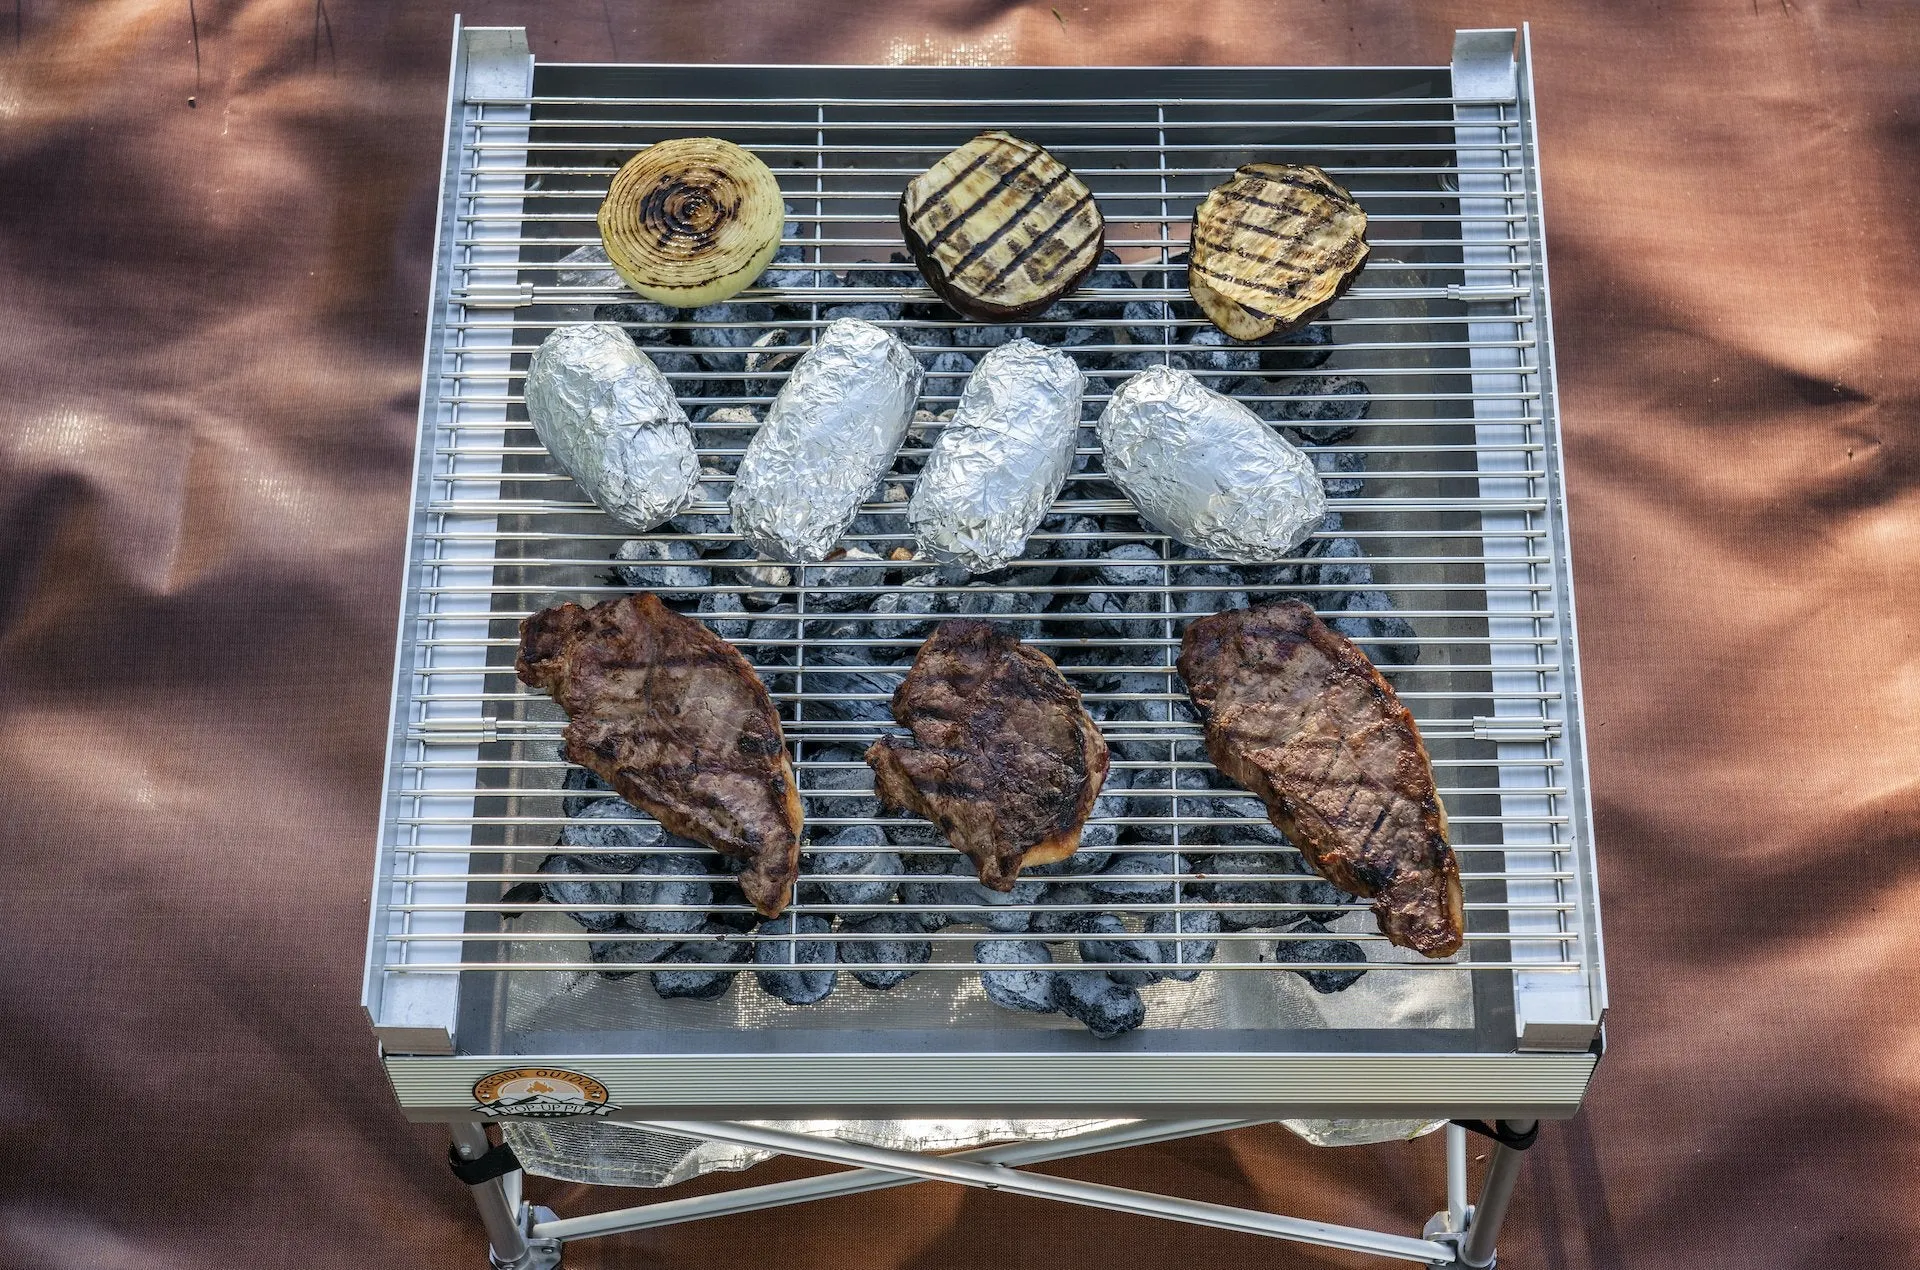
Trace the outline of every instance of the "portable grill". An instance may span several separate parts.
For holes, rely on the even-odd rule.
[[[455,28],[414,490],[363,1001],[407,1115],[452,1125],[455,1172],[474,1189],[498,1266],[553,1266],[565,1240],[934,1179],[1438,1264],[1488,1266],[1520,1157],[1541,1120],[1573,1115],[1598,1059],[1605,997],[1526,33],[1460,31],[1450,66],[1375,68],[840,68],[535,64],[522,28]],[[776,348],[742,349],[729,329],[804,346],[842,304],[867,303],[924,357],[981,351],[899,264],[895,201],[906,178],[984,128],[1004,128],[1048,146],[1094,188],[1118,256],[1028,334],[1075,326],[1092,413],[1140,359],[1175,361],[1253,405],[1338,401],[1330,375],[1365,383],[1372,411],[1351,437],[1313,449],[1348,485],[1331,522],[1260,588],[1143,527],[1100,471],[1093,437],[1019,573],[970,580],[913,560],[902,495],[963,381],[929,377],[923,422],[853,535],[870,553],[787,570],[742,555],[724,515],[725,470],[753,426],[787,373]],[[719,1001],[660,1000],[641,965],[603,965],[650,915],[690,908],[717,919],[731,906],[529,900],[569,811],[606,796],[566,776],[559,708],[515,679],[518,620],[565,598],[590,603],[635,589],[609,559],[631,541],[678,607],[725,626],[779,702],[813,835],[875,825],[868,881],[914,887],[881,904],[836,903],[806,867],[792,911],[841,921],[830,942],[884,941],[848,925],[879,910],[941,915],[928,962],[869,956],[861,969],[921,972],[889,993],[841,982],[821,1006],[785,1005],[758,988],[749,963]],[[1134,932],[1148,919],[1186,979],[1145,987],[1146,1025],[1104,1041],[1059,1015],[1014,1014],[981,998],[976,942],[1049,906],[1049,895],[987,896],[924,825],[870,805],[858,752],[888,729],[886,694],[925,633],[879,599],[910,584],[937,608],[1012,623],[1077,683],[1114,751],[1119,813],[1094,817],[1141,889],[1096,901]],[[1348,618],[1421,725],[1449,811],[1466,893],[1466,949],[1437,963],[1390,948],[1360,904],[1308,904],[1265,926],[1222,884],[1312,885],[1251,797],[1212,776],[1172,663],[1185,622],[1255,591],[1315,598],[1328,620]],[[520,397],[528,356],[550,330],[634,297],[568,254],[598,242],[594,213],[615,168],[662,137],[708,134],[746,145],[777,171],[811,286],[746,291],[712,323],[691,312],[638,336],[681,392],[712,480],[689,519],[633,535],[599,514],[539,448]],[[1166,271],[1198,199],[1242,162],[1312,161],[1354,192],[1370,216],[1370,265],[1319,325],[1333,338],[1327,363],[1214,369],[1189,344],[1204,322],[1163,307],[1144,329],[1118,306],[1187,299]],[[1418,1237],[1336,1226],[1023,1172],[1018,1165],[1283,1119],[1447,1120],[1448,1204]],[[482,1125],[571,1116],[854,1166],[829,1176],[564,1220],[521,1202],[519,1162]],[[1077,1122],[1080,1132],[944,1155],[868,1145],[791,1124],[918,1117]],[[1496,1138],[1478,1206],[1467,1204],[1467,1131]],[[1361,972],[1359,986],[1323,999],[1298,975]],[[1124,581],[1096,570],[1124,543],[1148,548]],[[1330,590],[1325,556],[1336,541],[1362,554]],[[569,918],[584,909],[621,914],[619,928],[589,932]],[[805,937],[756,930],[705,937],[793,946]],[[565,847],[588,866],[616,847]]]

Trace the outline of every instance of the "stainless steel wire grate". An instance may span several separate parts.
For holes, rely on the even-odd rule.
[[[820,888],[849,880],[809,864],[791,911],[840,921],[831,942],[900,944],[901,933],[854,928],[876,913],[922,916],[931,962],[876,961],[863,970],[976,971],[975,941],[1096,909],[1163,944],[1182,971],[1472,973],[1510,993],[1542,1036],[1592,1034],[1602,1003],[1532,128],[1521,101],[1464,94],[1441,70],[1379,73],[1386,90],[1356,96],[1333,71],[988,72],[538,67],[534,91],[474,100],[452,122],[441,240],[444,298],[430,343],[388,802],[369,962],[369,1001],[421,999],[455,975],[586,971],[610,946],[662,938],[623,924],[690,909],[719,922],[747,913],[740,900],[674,905],[616,890],[632,876],[609,869],[571,874],[575,911],[622,914],[621,928],[594,931],[529,922],[525,896],[574,808],[612,796],[566,781],[559,708],[513,678],[517,621],[538,608],[650,589],[714,625],[751,659],[780,705],[815,838],[872,868],[859,879],[900,889],[883,903],[836,903]],[[904,497],[988,335],[943,313],[901,252],[894,205],[905,179],[985,127],[1007,128],[1051,148],[1096,191],[1112,255],[1085,285],[1023,331],[1068,349],[1088,373],[1088,423],[1128,373],[1170,361],[1308,437],[1338,510],[1291,561],[1253,571],[1186,549],[1146,529],[1102,472],[1093,431],[1082,431],[1081,463],[1019,564],[975,579],[912,560]],[[1172,662],[1187,621],[1222,607],[1283,596],[1301,597],[1356,636],[1420,721],[1447,805],[1467,891],[1468,946],[1449,963],[1401,955],[1266,827],[1258,800],[1224,782],[1206,759]],[[888,729],[886,698],[933,621],[962,612],[1012,624],[1079,687],[1113,749],[1115,775],[1089,829],[1125,887],[1060,876],[991,897],[924,823],[880,812],[862,788],[860,750]],[[930,367],[920,423],[835,561],[793,569],[745,556],[725,520],[730,469],[796,353],[847,305],[913,344]],[[594,211],[620,161],[664,137],[712,133],[755,150],[777,171],[790,206],[782,286],[753,288],[718,309],[659,316],[610,308],[636,299],[568,254],[598,244]],[[1300,342],[1254,353],[1205,343],[1211,325],[1189,309],[1178,265],[1194,203],[1242,162],[1279,156],[1317,164],[1352,190],[1369,213],[1373,254],[1363,276]],[[520,395],[526,358],[550,330],[597,314],[624,323],[682,393],[710,477],[691,513],[645,536],[626,533],[598,514],[537,446]],[[710,924],[679,940],[800,940]],[[630,845],[559,847],[589,865]],[[716,884],[714,874],[674,872],[647,881]],[[1368,411],[1349,435],[1338,424],[1363,397]],[[1107,95],[1131,81],[1154,94]]]

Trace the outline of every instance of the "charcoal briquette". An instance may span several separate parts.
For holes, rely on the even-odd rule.
[[[1108,1039],[1139,1027],[1145,1021],[1145,1005],[1137,989],[1117,982],[1106,973],[1092,970],[1058,970],[1053,973],[1051,1000],[1055,1009],[1082,1023],[1097,1038]]]
[[[802,861],[802,872],[814,877],[829,876],[837,880],[803,882],[798,892],[803,903],[842,906],[863,906],[889,903],[899,890],[899,883],[893,879],[903,872],[903,861],[897,853],[885,850],[885,836],[876,825],[853,825],[815,838]]]
[[[754,958],[756,980],[764,992],[791,1005],[810,1005],[826,999],[834,989],[838,971],[831,969],[805,969],[801,967],[831,967],[836,963],[835,943],[830,936],[830,923],[823,917],[788,913],[759,925],[760,936],[774,936],[755,943]]]
[[[1148,914],[1143,928],[1148,935],[1179,936],[1153,941],[1156,962],[1165,967],[1160,973],[1166,978],[1180,982],[1191,982],[1198,977],[1199,967],[1214,961],[1218,946],[1217,940],[1191,938],[1218,934],[1222,928],[1219,912],[1205,909],[1189,909],[1177,913],[1164,911]]]
[[[918,972],[905,969],[870,969],[865,967],[888,964],[924,964],[932,959],[931,941],[915,937],[925,932],[915,915],[889,912],[870,915],[842,922],[842,933],[902,936],[898,939],[840,940],[838,952],[841,963],[849,966],[856,980],[872,990],[889,991]]]
[[[1104,870],[1087,878],[1087,883],[1096,894],[1108,899],[1142,903],[1168,903],[1172,901],[1174,885],[1169,876],[1175,871],[1175,861],[1171,853],[1157,852],[1119,852]]]
[[[545,878],[541,885],[546,902],[566,908],[568,917],[590,932],[609,932],[623,925],[619,911],[602,911],[589,906],[624,903],[622,882],[566,880],[584,875],[613,873],[593,858],[554,852],[543,860],[537,871]]]
[[[1283,335],[1271,337],[1258,342],[1260,373],[1268,375],[1283,374],[1314,369],[1325,363],[1333,352],[1333,334],[1331,326],[1320,322],[1314,322]]]
[[[1300,962],[1359,963],[1367,960],[1364,948],[1354,941],[1330,937],[1299,941],[1283,941],[1276,947],[1276,958],[1281,961]],[[1340,992],[1350,987],[1368,972],[1362,970],[1294,970],[1316,992],[1324,995]],[[1312,931],[1331,936],[1324,928],[1311,923],[1304,923],[1295,929],[1304,932]]]
[[[742,605],[740,595],[729,593],[709,593],[702,596],[696,610],[698,616],[715,634],[730,642],[737,642],[746,639],[752,624],[751,616]]]
[[[712,1000],[724,996],[739,971],[695,968],[743,964],[751,958],[752,946],[749,941],[733,939],[699,939],[680,944],[655,963],[661,967],[651,972],[650,979],[654,991],[664,999]],[[709,927],[703,934],[728,934],[724,927]]]
[[[1257,369],[1260,355],[1257,347],[1241,343],[1212,326],[1204,326],[1191,331],[1182,345],[1170,354],[1168,363],[1175,368],[1207,374],[1214,373],[1243,376]],[[1218,391],[1227,385],[1203,378],[1203,384]]]
[[[568,791],[601,793],[612,794],[612,788],[592,771],[577,765],[570,765],[564,775],[561,788]],[[585,808],[598,805],[609,800],[602,798],[590,798],[574,796],[562,799],[563,812],[570,817],[580,817]],[[610,800],[618,803],[618,798]]]
[[[709,371],[738,374],[746,369],[747,351],[778,319],[771,305],[746,302],[722,302],[693,309],[688,315],[689,320],[701,324],[690,330],[690,343],[697,349],[700,362]],[[744,325],[722,325],[736,322]]]
[[[844,611],[865,608],[876,597],[869,592],[884,585],[889,565],[881,556],[861,546],[838,548],[828,555],[825,563],[800,567],[802,585],[814,588],[833,588],[829,590],[815,590],[809,594],[808,610]],[[855,592],[849,588],[864,588]]]
[[[560,829],[559,844],[567,848],[615,848],[617,853],[580,855],[580,859],[596,865],[594,871],[606,873],[629,873],[640,866],[645,851],[679,839],[672,839],[658,823],[617,796],[591,800],[579,800],[579,810],[568,810],[571,821]],[[591,777],[600,789],[609,788],[597,777]]]
[[[660,364],[661,353],[657,347],[674,343],[674,333],[665,324],[679,320],[679,311],[671,307],[644,300],[596,305],[593,309],[593,321],[619,324],[636,345],[641,347],[663,372],[667,369]]]
[[[1164,977],[1154,966],[1160,959],[1156,942],[1132,935],[1119,915],[1107,912],[1093,914],[1085,939],[1078,940],[1077,950],[1083,963],[1103,965],[1109,978],[1117,983],[1133,987],[1146,986]]]
[[[1043,1014],[1055,1012],[1053,970],[1033,968],[1052,965],[1052,956],[1044,943],[1036,940],[982,940],[974,944],[974,955],[976,962],[1020,968],[980,971],[980,980],[986,996],[992,1003],[1003,1008]]]
[[[1036,904],[1042,907],[1030,915],[1028,929],[1030,933],[1056,940],[1074,938],[1091,928],[1092,912],[1103,901],[1082,876],[1073,880],[1050,883]]]
[[[640,590],[651,591],[669,605],[696,605],[712,579],[711,569],[700,562],[701,553],[695,545],[685,541],[648,538],[628,540],[621,545],[615,556],[615,573],[624,585]]]
[[[1348,376],[1309,376],[1286,382],[1284,395],[1276,405],[1277,415],[1303,442],[1315,445],[1334,444],[1350,438],[1370,412],[1371,398],[1367,384]]]
[[[1334,452],[1315,449],[1308,452],[1320,474],[1322,487],[1329,498],[1356,497],[1362,493],[1365,484],[1364,475],[1366,471],[1365,455],[1359,452],[1345,451]]]
[[[597,965],[631,965],[633,969],[617,971],[607,970],[596,971],[602,978],[615,981],[628,978],[642,967],[659,961],[677,949],[677,944],[651,940],[624,940],[590,941],[588,947],[590,959]]]

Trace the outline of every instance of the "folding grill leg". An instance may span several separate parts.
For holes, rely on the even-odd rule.
[[[1500,1121],[1496,1127],[1498,1135],[1478,1204],[1470,1211],[1465,1232],[1458,1245],[1458,1263],[1470,1270],[1483,1270],[1495,1264],[1498,1235],[1519,1173],[1525,1151],[1531,1146],[1538,1127],[1538,1121]]]
[[[490,1263],[497,1270],[552,1270],[560,1262],[560,1243],[555,1239],[530,1240],[527,1231],[532,1215],[524,1213],[519,1197],[519,1169],[468,1183],[488,1238]],[[477,1161],[494,1149],[481,1125],[470,1121],[451,1124],[454,1154],[463,1162]]]

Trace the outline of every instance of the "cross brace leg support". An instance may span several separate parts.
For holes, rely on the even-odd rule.
[[[731,1122],[639,1121],[639,1126],[670,1134],[721,1141],[840,1164],[1107,1209],[1396,1258],[1417,1263],[1441,1265],[1457,1262],[1453,1243],[1418,1239],[1020,1171],[1002,1165],[877,1148]]]

